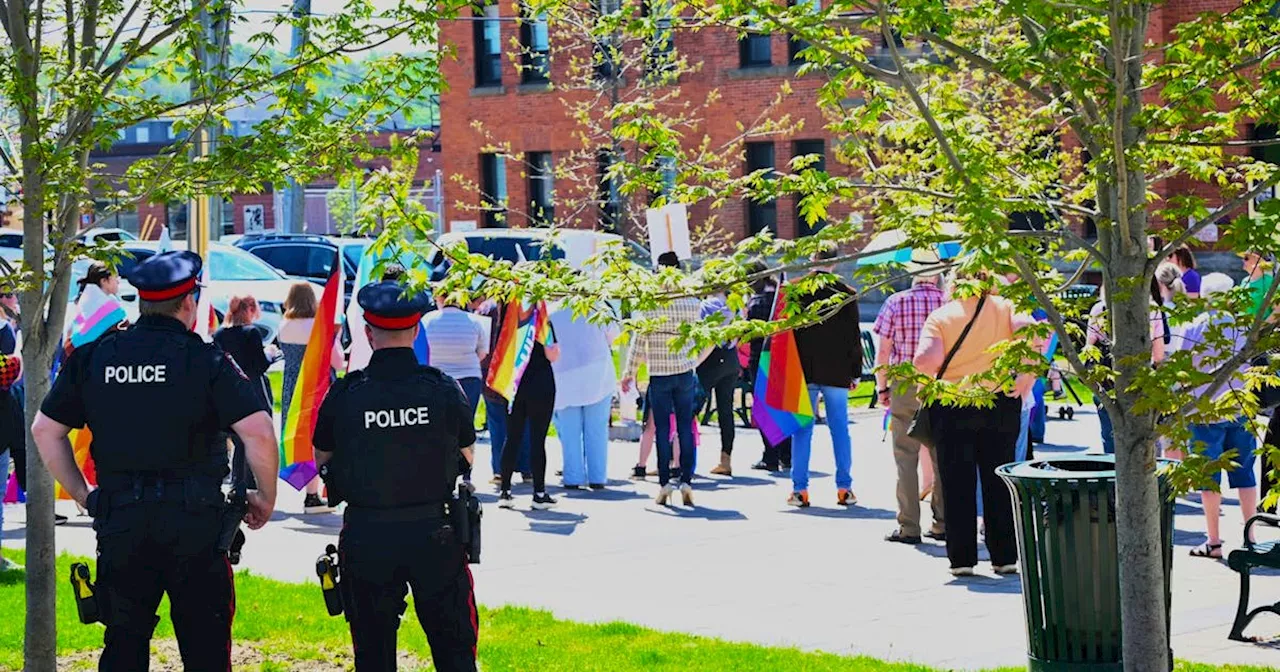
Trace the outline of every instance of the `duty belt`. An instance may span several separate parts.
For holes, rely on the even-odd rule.
[[[364,507],[348,504],[344,516],[345,523],[382,523],[409,522],[425,520],[446,519],[447,513],[445,503],[431,503],[405,507],[391,508],[380,508]]]
[[[107,510],[140,503],[172,503],[195,507],[206,506],[219,506],[226,501],[221,489],[203,478],[163,479],[154,480],[139,478],[134,480],[132,487],[112,487],[96,489],[91,495],[95,501],[90,502],[89,513],[95,516]]]

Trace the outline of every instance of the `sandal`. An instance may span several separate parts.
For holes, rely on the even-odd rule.
[[[1191,557],[1198,557],[1218,559],[1222,559],[1222,543],[1212,544],[1207,542],[1190,550]]]

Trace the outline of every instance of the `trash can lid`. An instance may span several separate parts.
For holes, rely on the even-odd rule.
[[[1079,480],[1104,478],[1113,479],[1115,475],[1115,460],[1114,455],[1077,454],[1057,456],[1048,458],[1007,464],[997,468],[997,473],[1003,477],[1009,477],[1017,479],[1067,479]]]

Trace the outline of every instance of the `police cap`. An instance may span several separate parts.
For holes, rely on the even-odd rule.
[[[425,294],[406,294],[404,288],[396,281],[383,281],[369,284],[360,289],[357,296],[358,303],[364,311],[366,322],[373,327],[385,330],[399,330],[410,329],[418,323],[430,305]]]
[[[136,265],[126,278],[137,289],[140,300],[151,302],[160,302],[180,297],[194,290],[198,285],[197,281],[202,269],[202,261],[200,256],[191,251],[171,251],[156,254]]]

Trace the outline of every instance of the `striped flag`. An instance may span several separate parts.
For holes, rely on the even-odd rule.
[[[540,302],[526,309],[521,302],[508,304],[504,312],[503,322],[486,381],[488,387],[508,400],[508,405],[513,401],[521,379],[530,361],[535,343],[549,345],[552,341],[548,310],[544,302]]]
[[[762,351],[755,383],[752,416],[754,422],[771,445],[777,445],[803,428],[811,426],[814,422],[814,414],[803,371],[798,358],[798,350],[792,330],[772,335],[767,349]],[[781,286],[776,294],[773,315],[774,320],[781,319],[785,303]]]
[[[326,284],[318,307],[296,382],[288,415],[285,419],[281,450],[281,478],[298,490],[302,490],[318,473],[314,460],[313,433],[319,409],[330,386],[330,370],[336,333],[336,321],[342,303],[343,285],[341,278],[341,259],[339,258]]]
[[[126,314],[123,307],[116,298],[108,294],[95,284],[87,284],[77,304],[77,313],[70,328],[69,341],[72,349],[94,341],[126,319]]]
[[[364,332],[365,321],[363,311],[356,300],[351,300],[346,311],[346,322],[351,340],[347,361],[347,372],[363,369],[368,363],[372,354],[372,348]],[[384,251],[381,257],[375,255],[371,244],[365,250],[360,260],[353,285],[355,292],[373,281],[373,272],[381,259],[387,257],[388,253]],[[429,349],[424,328],[420,328],[413,347],[419,363],[425,365],[429,363]],[[408,253],[402,253],[399,263],[407,269],[414,265]]]

